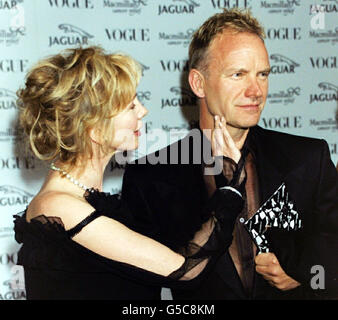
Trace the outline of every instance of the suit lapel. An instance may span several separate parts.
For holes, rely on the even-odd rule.
[[[267,131],[259,127],[255,127],[250,129],[249,139],[251,144],[253,145],[254,154],[256,159],[256,167],[259,181],[260,197],[260,205],[262,205],[277,189],[284,181],[287,173],[285,169],[287,162],[287,158],[285,154],[267,139]]]
[[[227,253],[221,257],[216,266],[216,271],[220,277],[224,282],[228,289],[234,293],[234,296],[237,296],[239,300],[240,299],[245,299],[247,298],[240,278],[238,274],[234,263],[229,252],[228,250]]]

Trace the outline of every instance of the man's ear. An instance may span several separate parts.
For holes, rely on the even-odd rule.
[[[205,97],[204,88],[205,80],[204,82],[204,77],[202,73],[196,69],[191,69],[189,73],[188,79],[189,81],[190,86],[195,95],[199,98],[203,98]]]

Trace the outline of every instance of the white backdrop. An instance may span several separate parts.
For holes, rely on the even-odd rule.
[[[328,142],[333,162],[337,164],[337,122],[335,117],[337,110],[337,53],[338,31],[337,22],[338,0],[271,0],[267,1],[245,0],[19,0],[0,0],[0,300],[25,299],[21,268],[15,267],[19,245],[14,241],[13,224],[13,214],[23,210],[40,187],[46,168],[33,158],[22,153],[20,128],[16,128],[17,108],[15,102],[15,92],[23,84],[25,75],[29,68],[41,58],[68,47],[92,45],[100,45],[110,52],[122,51],[135,57],[144,66],[144,75],[138,90],[138,97],[150,111],[144,121],[140,151],[136,156],[151,152],[183,136],[197,116],[194,97],[189,93],[185,79],[188,46],[192,32],[206,19],[223,8],[236,6],[250,8],[266,29],[267,36],[266,43],[270,56],[272,71],[270,79],[270,93],[260,123],[263,127],[305,136],[323,138]],[[107,169],[104,190],[115,193],[120,191],[123,168],[112,163]],[[170,291],[163,291],[163,299],[170,299]]]

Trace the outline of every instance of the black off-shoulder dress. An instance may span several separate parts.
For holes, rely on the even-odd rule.
[[[243,200],[239,194],[228,189],[217,190],[208,202],[200,218],[201,226],[208,222],[213,224],[207,235],[207,240],[201,244],[193,239],[176,251],[185,256],[185,261],[182,266],[167,277],[141,269],[132,265],[111,260],[93,252],[72,240],[73,236],[94,219],[102,215],[112,218],[137,231],[137,223],[134,219],[126,204],[121,201],[118,196],[93,190],[87,190],[84,196],[95,210],[85,219],[72,229],[66,231],[60,218],[40,215],[27,222],[25,211],[14,216],[15,236],[17,242],[23,244],[18,253],[18,265],[24,266],[25,282],[27,299],[72,299],[81,300],[86,299],[135,300],[160,300],[161,287],[190,289],[197,287],[221,255],[227,250],[231,243],[234,223],[243,206]],[[151,237],[151,227],[146,235]]]

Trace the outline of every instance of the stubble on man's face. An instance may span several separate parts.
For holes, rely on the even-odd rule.
[[[224,116],[227,122],[228,126],[239,129],[246,129],[257,124],[265,104],[268,90],[268,75],[270,70],[270,66],[267,52],[263,41],[256,35],[248,33],[234,33],[225,31],[214,39],[208,50],[207,60],[208,64],[207,69],[204,73],[205,83],[205,100],[210,116],[217,115]]]

